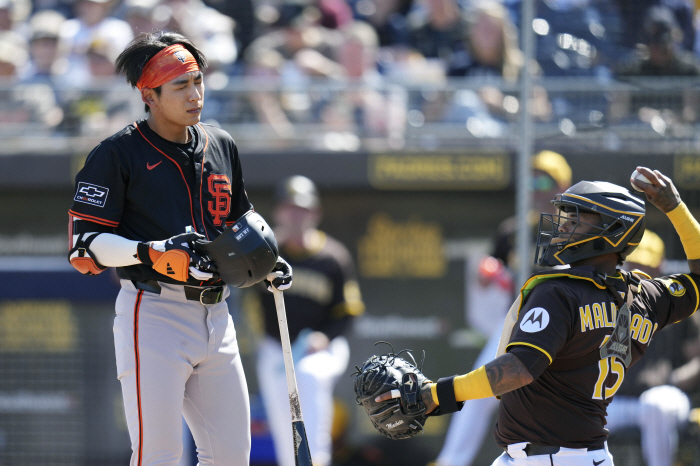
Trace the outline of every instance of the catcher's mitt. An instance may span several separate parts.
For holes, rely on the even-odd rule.
[[[421,398],[421,387],[425,384],[430,382],[416,365],[413,357],[409,350],[404,350],[395,355],[392,348],[392,352],[379,356],[373,355],[363,364],[361,368],[356,366],[357,372],[353,373],[354,378],[354,388],[357,404],[362,405],[365,409],[373,425],[380,433],[392,439],[404,439],[412,437],[422,432],[427,419],[426,408]],[[397,389],[401,396],[380,402],[374,400],[380,394]],[[409,355],[413,364],[398,356],[404,351]]]

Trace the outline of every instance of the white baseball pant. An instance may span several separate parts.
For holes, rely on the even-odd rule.
[[[606,444],[604,449],[589,451],[585,449],[579,449],[561,448],[558,453],[531,456],[527,456],[524,450],[528,443],[524,442],[508,446],[508,451],[499,456],[492,464],[492,466],[603,466],[614,466],[612,455],[609,452]]]
[[[247,386],[238,348],[234,326],[225,300],[217,304],[205,306],[196,301],[186,300],[182,286],[160,283],[162,289],[160,294],[137,290],[129,280],[121,280],[122,287],[117,298],[114,334],[118,377],[121,383],[126,417],[132,445],[131,466],[176,465],[182,453],[182,415],[186,419],[196,443],[200,466],[248,466],[250,451],[250,412]],[[230,292],[225,287],[225,297]]]

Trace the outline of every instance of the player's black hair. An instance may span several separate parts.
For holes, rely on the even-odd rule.
[[[208,64],[207,60],[203,53],[186,37],[178,33],[159,31],[154,33],[142,33],[130,42],[127,46],[118,56],[115,63],[115,70],[116,74],[124,74],[128,83],[135,88],[137,83],[141,76],[145,65],[154,56],[163,49],[172,45],[179,44],[186,48],[194,57],[199,66],[200,70],[204,71]],[[158,96],[161,92],[161,87],[153,89]],[[149,112],[149,106],[145,105],[146,112]]]

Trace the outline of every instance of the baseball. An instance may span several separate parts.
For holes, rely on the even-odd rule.
[[[640,173],[635,169],[631,175],[631,179],[645,183],[650,184],[652,184],[650,180],[645,176]],[[633,183],[632,186],[636,191],[642,192],[642,190],[638,189]]]

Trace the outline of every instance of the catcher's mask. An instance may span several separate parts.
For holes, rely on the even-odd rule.
[[[569,264],[585,259],[615,252],[619,254],[622,261],[635,249],[640,242],[645,230],[645,208],[644,201],[631,194],[627,189],[611,183],[597,181],[593,182],[581,181],[563,193],[556,196],[552,203],[557,207],[559,214],[541,214],[535,258],[535,265],[550,266]],[[578,219],[580,213],[594,213],[600,215],[601,220],[597,225],[586,224],[591,227],[586,233],[577,232],[581,224],[585,224],[579,220],[571,232],[560,232],[559,227],[567,221],[567,214],[574,213]]]
[[[271,271],[275,265],[279,254],[278,247],[273,231],[259,213],[252,211],[248,211],[231,226],[227,228],[214,241],[197,243],[194,248],[203,250],[214,263],[221,278],[225,283],[231,286],[241,288],[249,287],[263,280]]]

